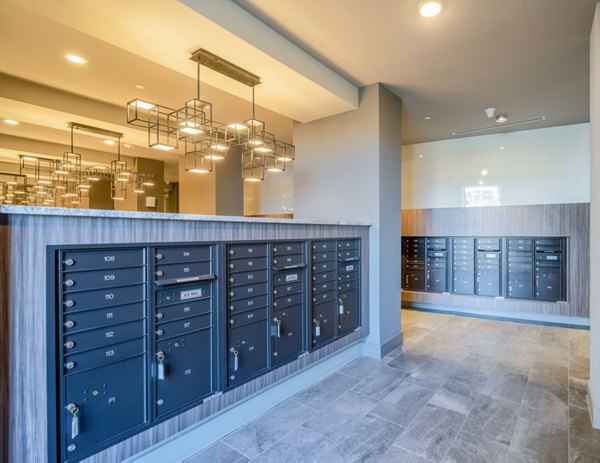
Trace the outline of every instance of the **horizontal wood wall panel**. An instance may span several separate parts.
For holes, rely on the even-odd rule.
[[[566,303],[554,303],[470,296],[402,291],[402,301],[408,303],[431,304],[456,308],[469,308],[505,312],[509,315],[517,317],[519,313],[589,318],[589,203],[463,208],[426,209],[410,209],[402,211],[402,236],[568,236],[568,299]]]
[[[47,451],[46,334],[46,245],[72,245],[243,240],[315,239],[324,238],[362,237],[361,328],[353,333],[295,361],[270,372],[223,395],[124,441],[84,461],[88,463],[118,462],[133,455],[226,407],[326,356],[365,337],[368,333],[368,226],[353,226],[174,221],[131,219],[17,215],[0,215],[0,254],[7,262],[0,269],[0,395],[5,389],[5,384],[9,381],[8,401],[3,400],[1,406],[9,403],[9,427],[0,429],[4,452],[8,446],[8,457],[0,458],[1,462],[18,463],[31,462],[42,463],[48,461]],[[6,354],[8,339],[18,340]]]

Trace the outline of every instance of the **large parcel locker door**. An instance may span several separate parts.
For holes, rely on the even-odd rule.
[[[483,296],[500,296],[500,282],[501,274],[499,270],[493,269],[483,269],[479,268],[477,279],[476,290],[477,294]]]
[[[233,386],[243,382],[268,368],[268,353],[267,342],[268,322],[265,311],[263,320],[228,330],[228,385]]]
[[[563,289],[564,282],[562,254],[556,253],[536,253],[535,282],[536,300],[555,302],[564,300],[564,294]]]
[[[303,309],[303,305],[297,305],[287,308],[273,311],[273,322],[271,327],[272,349],[272,365],[277,366],[286,363],[296,358],[304,351],[303,334],[303,324],[304,318]]]

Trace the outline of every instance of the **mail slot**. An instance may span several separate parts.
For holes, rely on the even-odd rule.
[[[305,264],[304,254],[299,254],[297,255],[287,255],[274,257],[273,262],[273,266],[278,270],[282,270],[306,265]]]
[[[272,365],[280,365],[294,359],[303,352],[303,316],[302,305],[298,305],[287,309],[274,311],[271,325],[272,353]]]
[[[267,294],[246,299],[234,301],[229,302],[228,307],[229,312],[241,312],[247,310],[251,310],[260,308],[267,305]]]
[[[133,340],[107,346],[97,349],[84,352],[67,355],[64,361],[64,374],[71,374],[97,367],[110,363],[116,362],[128,358],[145,353],[145,338],[140,338]]]
[[[339,252],[338,253],[338,260],[341,261],[348,261],[357,260],[359,256],[358,254],[358,250],[357,249],[353,249],[351,250],[347,250]]]
[[[508,248],[509,252],[512,251],[526,251],[531,252],[533,249],[533,241],[525,239],[508,239]]]
[[[558,253],[536,253],[536,265],[542,263],[549,263],[556,262],[560,263],[562,260],[562,254]]]
[[[155,317],[157,321],[166,322],[189,317],[196,316],[210,312],[212,309],[212,299],[208,297],[208,299],[194,300],[187,302],[161,307],[156,312]]]
[[[316,304],[328,301],[334,299],[334,293],[335,292],[332,291],[323,293],[313,295],[312,300],[314,304]]]
[[[259,284],[248,285],[235,287],[229,289],[228,293],[228,297],[230,301],[234,301],[255,296],[258,296],[267,293],[267,283],[257,283]]]
[[[142,319],[145,315],[145,303],[140,303],[81,312],[74,312],[66,315],[64,325],[64,333],[73,333],[81,331],[129,322]]]
[[[64,406],[59,412],[62,418],[62,425],[60,442],[63,446],[62,453],[67,455],[67,447],[74,445],[68,452],[70,461],[78,461],[90,449],[122,433],[135,429],[147,422],[146,406],[147,396],[144,392],[146,387],[145,376],[146,356],[138,356],[130,359],[110,364],[97,369],[87,371],[74,375],[68,375],[65,379]],[[77,434],[73,437],[73,415],[66,407],[71,404],[77,408]]]
[[[312,267],[313,272],[330,272],[334,270],[335,266],[333,261],[329,261],[327,262],[322,262],[314,264]]]
[[[447,257],[447,251],[443,250],[428,250],[427,253],[427,258],[440,258],[445,260]]]
[[[358,274],[357,270],[356,271],[346,273],[340,274],[337,281],[344,282],[355,280],[358,278]]]
[[[324,282],[313,284],[312,290],[313,294],[318,294],[327,291],[331,291],[335,288],[335,284],[334,280],[329,282]]]
[[[229,322],[229,328],[235,328],[259,321],[267,318],[267,307],[261,309],[250,311],[245,312],[234,315],[230,315]]]
[[[314,283],[318,283],[322,282],[331,281],[334,279],[334,273],[332,270],[331,272],[315,273],[313,273],[313,275],[312,279]]]
[[[119,325],[113,325],[98,329],[67,335],[64,339],[65,353],[75,353],[122,342],[137,338],[145,335],[145,326],[143,321],[136,321]]]
[[[162,376],[155,375],[156,391],[155,407],[157,416],[164,416],[186,405],[199,400],[213,392],[212,351],[211,329],[205,329],[168,340],[157,342],[156,351],[162,353]],[[155,366],[158,367],[158,359]]]
[[[250,244],[239,244],[229,245],[228,250],[228,254],[232,259],[245,258],[251,258],[262,257],[267,255],[267,244],[248,243]]]
[[[234,287],[242,285],[252,284],[266,282],[268,278],[268,272],[265,270],[258,270],[260,271],[255,271],[236,273],[230,275],[228,281],[230,287]]]
[[[211,246],[187,246],[185,247],[175,247],[157,248],[155,251],[155,263],[161,265],[179,263],[187,263],[212,260]]]
[[[145,298],[145,284],[139,284],[139,285],[115,288],[109,288],[101,290],[87,291],[65,294],[63,305],[67,311],[84,310],[103,307],[109,307],[143,301]]]
[[[96,271],[72,272],[63,273],[63,290],[66,292],[90,290],[131,285],[144,282],[144,275],[145,267],[135,267],[137,268],[111,269]]]
[[[191,277],[203,276],[212,274],[212,261],[207,261],[205,262],[199,262],[181,263],[162,265],[157,265],[155,274],[157,280],[181,279],[185,281]]]
[[[313,251],[334,251],[336,248],[336,241],[332,240],[328,240],[326,241],[313,241],[312,243],[312,247]]]
[[[343,274],[344,273],[356,272],[359,268],[359,264],[357,263],[342,263],[344,264],[339,264],[338,269],[339,269],[339,273]]]
[[[338,249],[343,250],[357,249],[358,247],[358,240],[341,240],[339,241],[338,242]]]
[[[267,346],[269,321],[265,320],[228,330],[228,348],[227,352],[228,364],[228,384],[231,386],[236,385],[267,369],[269,359]]]
[[[179,286],[157,291],[155,298],[157,306],[163,306],[205,298],[213,296],[213,285],[209,282],[197,282],[199,283],[189,284],[185,286]]]
[[[273,255],[283,255],[302,254],[304,250],[304,242],[293,242],[291,243],[277,243],[273,244]]]
[[[357,289],[358,285],[358,281],[357,280],[353,280],[353,281],[346,282],[341,284],[338,288],[339,291],[347,291]]]
[[[289,307],[303,303],[303,293],[298,293],[290,296],[278,297],[273,302],[273,307],[276,309],[281,309]]]
[[[299,283],[294,283],[286,285],[277,286],[273,291],[274,297],[284,296],[302,292],[303,288],[302,282],[297,282]]]
[[[212,314],[208,313],[203,315],[183,319],[171,322],[162,323],[158,323],[155,332],[157,339],[164,339],[185,334],[202,329],[209,328],[212,324]]]
[[[259,270],[268,268],[267,261],[267,257],[257,257],[255,258],[231,259],[229,261],[228,268],[230,273],[241,272],[255,270]]]
[[[62,256],[63,270],[68,271],[101,270],[128,267],[144,266],[144,254],[142,249],[109,249],[105,250],[77,251],[63,251]]]
[[[314,253],[312,257],[313,262],[317,263],[336,260],[335,259],[335,253],[333,252],[317,252],[319,253]]]

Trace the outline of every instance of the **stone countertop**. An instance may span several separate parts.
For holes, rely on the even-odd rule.
[[[370,226],[371,224],[367,222],[331,221],[304,219],[291,219],[233,216],[226,216],[172,213],[128,211],[62,208],[33,206],[0,205],[0,214],[47,216],[82,217],[89,218],[107,218],[153,220],[190,221],[249,223],[264,223],[296,225],[320,225],[343,226]]]

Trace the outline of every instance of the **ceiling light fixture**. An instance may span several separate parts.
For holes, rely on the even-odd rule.
[[[504,123],[508,121],[508,117],[507,114],[501,114],[497,116],[496,117],[496,122],[500,123]]]
[[[114,145],[117,143],[113,140],[109,139],[105,139],[104,142],[105,144],[110,145]]]
[[[423,0],[419,2],[418,7],[420,14],[424,17],[433,17],[439,14],[442,10],[444,6],[443,0]]]
[[[486,170],[482,170],[481,173],[482,176],[486,176],[488,173],[488,171]]]
[[[490,119],[494,117],[496,113],[496,108],[492,107],[487,107],[489,108],[485,108],[484,111],[485,115]]]
[[[83,64],[87,63],[87,59],[84,58],[80,56],[72,54],[66,54],[65,57],[67,60],[73,63],[78,64]]]
[[[19,122],[15,120],[9,119],[4,119],[4,123],[10,125],[19,125]]]
[[[423,119],[427,121],[428,121],[432,120],[432,116],[428,115],[426,116],[424,116]]]
[[[134,87],[135,88],[139,90],[143,90],[146,88],[143,85],[139,84],[135,84]]]

